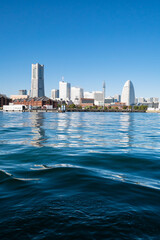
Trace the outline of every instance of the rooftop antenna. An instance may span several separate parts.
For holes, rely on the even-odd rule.
[[[64,76],[62,76],[62,81],[64,81]]]

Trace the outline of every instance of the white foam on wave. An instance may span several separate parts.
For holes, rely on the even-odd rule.
[[[12,174],[11,174],[6,171],[1,169],[0,171],[4,173],[9,176],[12,176]]]
[[[32,170],[43,170],[57,168],[83,168],[83,167],[75,165],[70,164],[66,164],[62,163],[63,164],[56,164],[51,166],[41,165],[34,165],[34,168],[29,168]]]

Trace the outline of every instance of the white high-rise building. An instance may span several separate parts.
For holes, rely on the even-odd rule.
[[[71,98],[72,102],[76,105],[79,105],[80,103],[80,99],[84,97],[83,90],[82,88],[76,87],[71,87]]]
[[[71,91],[71,87],[70,83],[64,82],[65,81],[60,81],[59,84],[59,98],[66,101],[66,100],[70,100]]]
[[[37,63],[36,64],[32,64],[32,73],[31,90],[31,97],[40,97],[45,96],[44,89],[44,65],[41,65]]]
[[[95,101],[101,101],[102,102],[104,98],[103,95],[103,91],[93,91],[93,97]]]
[[[104,106],[104,95],[103,91],[93,91],[93,94],[94,104],[98,106]]]
[[[55,100],[59,98],[59,90],[57,89],[52,89],[51,92],[51,97],[54,101]]]
[[[125,82],[127,83],[125,83],[122,91],[121,102],[126,104],[128,106],[135,104],[135,96],[134,87],[131,81],[129,80],[127,81]]]

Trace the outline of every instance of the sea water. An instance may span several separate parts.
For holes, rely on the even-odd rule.
[[[72,113],[13,113],[0,112],[0,239],[91,239],[160,239],[160,114],[138,113],[94,113],[90,112]]]

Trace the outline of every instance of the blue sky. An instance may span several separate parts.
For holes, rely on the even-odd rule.
[[[17,94],[19,89],[30,89],[31,83],[31,64],[38,62],[45,65],[45,85],[46,95],[50,97],[50,92],[52,88],[58,88],[58,83],[62,76],[73,86],[78,86],[83,87],[85,91],[101,90],[104,79],[106,83],[106,95],[121,94],[122,88],[126,80],[131,79],[134,85],[136,96],[139,97],[143,96],[146,97],[155,96],[160,97],[160,0],[49,0],[0,0],[0,92],[8,95],[13,94]]]

